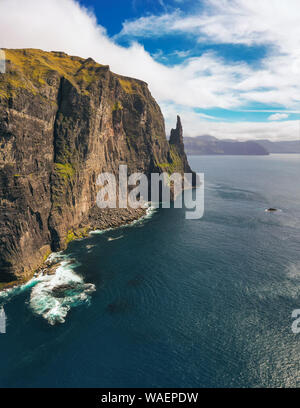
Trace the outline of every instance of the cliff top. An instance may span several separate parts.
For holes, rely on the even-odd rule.
[[[39,89],[47,85],[51,85],[51,81],[55,75],[66,78],[81,92],[86,93],[87,87],[105,73],[110,70],[108,65],[103,65],[96,62],[91,58],[86,59],[75,56],[70,56],[64,52],[56,51],[47,52],[39,49],[4,49],[6,56],[6,76],[0,75],[0,97],[9,97],[14,89],[25,89],[34,94],[38,93]],[[139,91],[139,86],[143,84],[146,85],[145,82],[132,78],[127,77],[112,73],[113,75],[117,77],[124,91],[128,93],[135,93]]]

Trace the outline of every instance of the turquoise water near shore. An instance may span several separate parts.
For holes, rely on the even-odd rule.
[[[0,387],[284,387],[299,386],[300,360],[300,334],[292,334],[292,311],[300,308],[300,155],[272,155],[259,157],[215,156],[190,157],[189,162],[194,170],[205,173],[205,216],[198,220],[185,220],[185,209],[159,209],[146,219],[131,226],[98,234],[92,234],[88,239],[72,242],[62,255],[64,263],[54,280],[36,280],[12,295],[0,298],[7,315],[7,334],[0,334]],[[72,282],[72,287],[67,293],[53,290],[58,282],[62,284]],[[274,214],[264,212],[267,207],[276,207],[282,210]]]

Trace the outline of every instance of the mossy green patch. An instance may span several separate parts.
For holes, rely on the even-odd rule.
[[[171,163],[157,163],[158,166],[163,169],[165,168],[169,168],[170,164]]]
[[[48,249],[43,257],[43,264],[45,262],[50,255],[51,254],[51,250],[49,248],[49,251]]]
[[[126,93],[131,94],[135,93],[135,90],[134,90],[132,81],[127,80],[123,79],[120,79],[119,77],[119,81],[123,89]]]
[[[123,108],[123,107],[120,101],[116,101],[113,106],[112,109],[113,113],[115,111],[122,110]]]
[[[6,73],[0,80],[0,96],[6,98],[14,96],[19,89],[25,89],[34,94],[38,94],[40,89],[49,84],[48,80],[55,74],[59,77],[63,77],[67,79],[81,92],[86,93],[86,87],[92,82],[96,80],[99,75],[97,69],[103,65],[98,64],[92,60],[87,60],[77,57],[72,57],[60,52],[47,52],[36,49],[14,49],[12,50],[5,50],[5,54],[7,63],[7,69]]]
[[[71,242],[76,239],[76,234],[75,236],[74,231],[70,230],[71,231],[68,231],[65,241],[66,245],[67,244]]]
[[[86,228],[80,228],[76,230],[73,229],[68,231],[67,235],[65,239],[65,244],[67,245],[74,240],[84,238],[88,236],[88,228],[84,227]]]
[[[61,164],[63,163],[55,163],[55,168],[56,172],[66,180],[71,179],[72,179],[75,173],[75,171],[72,165],[69,163]]]
[[[163,170],[165,170],[170,174],[178,172],[183,172],[184,168],[182,160],[176,146],[172,145],[170,145],[170,152],[171,162],[169,163],[162,163],[156,162],[157,166]]]

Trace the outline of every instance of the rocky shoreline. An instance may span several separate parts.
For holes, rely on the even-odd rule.
[[[81,223],[77,229],[74,229],[68,243],[78,239],[83,239],[89,236],[95,230],[104,231],[129,225],[136,221],[143,219],[147,214],[150,207],[146,208],[130,209],[132,208],[124,209],[100,209],[94,206],[91,210],[87,218]],[[54,274],[61,261],[50,256],[55,254],[55,252],[51,252],[37,269],[32,272],[32,274],[17,281],[5,283],[0,283],[0,292],[16,288],[25,284],[33,278],[35,277]]]

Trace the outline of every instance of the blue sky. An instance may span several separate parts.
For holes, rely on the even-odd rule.
[[[97,17],[99,23],[105,27],[109,36],[115,38],[119,45],[128,46],[135,37],[134,35],[126,37],[118,37],[124,22],[134,21],[142,17],[147,16],[155,15],[159,16],[168,11],[180,10],[186,14],[191,14],[195,10],[205,10],[203,2],[199,1],[197,7],[195,7],[195,1],[157,0],[117,0],[113,1],[105,0],[81,0],[80,3],[93,11]],[[174,53],[178,51],[184,53],[188,53],[188,57],[198,56],[209,50],[213,50],[227,60],[232,61],[246,61],[251,64],[259,64],[261,58],[265,56],[267,52],[267,47],[263,45],[247,46],[238,44],[198,43],[193,35],[174,35],[169,34],[161,37],[148,35],[139,37],[139,42],[158,60],[165,64],[172,65],[181,62],[185,57]]]
[[[299,138],[300,100],[300,9],[298,0],[189,0],[45,0],[1,0],[0,5],[0,36],[4,47],[20,48],[27,47],[41,48],[47,50],[59,49],[68,53],[93,58],[101,63],[109,64],[113,71],[145,80],[162,109],[166,122],[167,133],[174,124],[177,112],[181,115],[186,135],[195,136],[208,133],[221,138],[247,139],[252,138],[269,138],[275,140]]]
[[[173,15],[188,16],[197,15],[207,12],[207,2],[202,1],[174,0],[117,0],[113,1],[105,0],[94,1],[90,0],[81,0],[82,4],[92,10],[95,14],[99,23],[107,30],[107,34],[119,44],[125,47],[129,47],[132,41],[138,41],[151,55],[157,61],[168,66],[173,66],[179,64],[184,64],[185,60],[198,57],[210,51],[223,59],[225,64],[243,63],[254,69],[260,69],[265,59],[275,51],[276,45],[267,41],[258,43],[254,42],[250,44],[242,43],[221,43],[212,39],[208,41],[199,41],[194,32],[175,32],[171,30],[161,35],[156,31],[151,31],[151,24],[148,30],[144,29],[138,32],[131,30],[128,34],[122,35],[123,24],[134,23],[142,18],[150,18],[154,16]],[[280,120],[299,120],[299,113],[288,109],[284,104],[275,101],[271,103],[251,102],[239,109],[224,109],[217,107],[206,109],[199,107],[194,108],[195,112],[213,117],[207,121],[248,122],[267,122],[273,119]],[[286,116],[275,114],[287,111]],[[272,90],[271,86],[265,90]]]
[[[106,27],[109,37],[119,33],[125,20],[135,20],[143,16],[152,15],[160,15],[168,11],[172,11],[174,9],[180,9],[184,11],[188,8],[191,12],[196,1],[187,1],[165,0],[161,1],[157,0],[80,0],[81,4],[93,10],[96,15],[99,22],[102,26]]]

